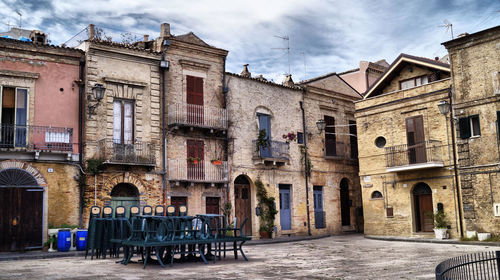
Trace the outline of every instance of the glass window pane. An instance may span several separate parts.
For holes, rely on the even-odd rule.
[[[124,143],[125,143],[129,144],[133,142],[133,103],[131,102],[125,102],[124,105],[124,133]]]
[[[115,100],[113,104],[113,112],[114,116],[113,127],[113,141],[116,143],[122,143],[121,130],[121,126],[122,112],[121,101],[117,100]]]
[[[427,84],[428,82],[428,77],[427,76],[423,76],[422,79],[422,84]]]
[[[480,131],[479,117],[477,116],[471,116],[470,119],[471,120],[472,136],[479,136],[481,134]]]
[[[27,123],[27,95],[28,93],[27,89],[16,89],[16,125],[26,125]]]

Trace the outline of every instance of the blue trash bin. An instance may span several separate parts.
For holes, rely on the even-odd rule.
[[[69,229],[60,229],[58,233],[57,243],[58,247],[58,251],[64,252],[69,251],[71,244],[71,233]]]
[[[79,251],[84,251],[86,248],[87,241],[87,237],[88,231],[86,230],[78,230],[76,233],[76,240],[77,238],[76,245],[76,249]]]

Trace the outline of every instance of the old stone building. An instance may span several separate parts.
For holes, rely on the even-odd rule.
[[[257,182],[261,182],[269,195],[275,199],[277,213],[275,223],[275,235],[294,235],[340,233],[344,230],[358,230],[361,223],[355,213],[356,207],[361,207],[357,169],[356,152],[351,152],[351,146],[355,151],[355,143],[349,136],[349,121],[354,121],[353,113],[354,109],[353,101],[361,97],[335,74],[327,75],[295,85],[289,75],[283,84],[278,84],[268,81],[261,76],[252,77],[246,65],[241,75],[228,73],[227,82],[228,91],[229,139],[229,151],[231,171],[230,190],[229,197],[234,206],[235,217],[241,221],[248,218],[248,224],[245,229],[247,233],[257,237],[261,228],[257,207],[259,202]],[[328,122],[329,127],[323,132],[316,127],[319,120]],[[338,133],[346,133],[341,136],[335,136],[335,128]],[[337,128],[333,124],[342,125]]]
[[[87,174],[86,206],[84,212],[88,218],[89,207],[95,204],[99,206],[110,205],[114,207],[120,205],[128,206],[135,205],[155,205],[163,202],[162,183],[161,131],[162,125],[161,114],[160,67],[161,54],[150,48],[116,43],[103,40],[96,35],[91,24],[90,29],[90,38],[82,43],[80,47],[86,52],[85,69],[85,93],[87,102],[85,107],[84,154],[87,166],[92,166],[102,171]],[[103,90],[104,94],[99,97],[98,93]]]
[[[452,112],[457,125],[455,134],[456,144],[458,173],[460,181],[460,189],[463,208],[464,230],[483,232],[500,233],[500,182],[499,178],[500,146],[499,142],[500,98],[500,26],[488,29],[472,34],[465,34],[442,44],[448,49],[451,66],[453,95]]]
[[[460,231],[457,192],[454,170],[450,118],[440,112],[438,105],[444,102],[450,103],[449,97],[450,87],[450,65],[434,60],[402,54],[390,65],[386,72],[368,89],[363,100],[356,102],[356,120],[358,128],[359,164],[366,235],[411,236],[426,236],[432,232],[434,224],[431,214],[441,208],[448,217],[449,233],[453,238],[459,236]]]
[[[78,225],[80,217],[80,190],[78,182],[81,147],[81,117],[79,109],[82,95],[80,64],[85,54],[79,50],[64,48],[46,44],[45,33],[38,31],[16,29],[7,37],[12,39],[0,38],[0,202],[0,251],[8,251],[41,248],[46,238],[49,225],[58,226],[65,224]],[[24,34],[23,41],[17,40]],[[16,37],[17,31],[23,34]]]
[[[161,35],[156,41],[157,45],[164,53],[164,60],[169,61],[169,69],[165,77],[165,101],[167,129],[167,171],[168,183],[166,189],[166,203],[176,205],[188,205],[188,211],[190,215],[205,213],[220,214],[221,208],[226,201],[226,190],[229,179],[229,170],[227,160],[227,140],[228,118],[225,106],[226,102],[223,87],[225,60],[228,52],[209,45],[192,33],[177,36],[171,34],[169,24],[163,23],[161,30]]]

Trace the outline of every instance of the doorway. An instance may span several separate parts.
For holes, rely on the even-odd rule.
[[[0,87],[1,97],[1,115],[0,113],[1,123],[0,147],[26,147],[27,119],[27,109],[28,89],[9,87]]]
[[[341,216],[342,226],[349,226],[351,225],[350,212],[351,201],[349,197],[349,184],[347,179],[343,178],[340,183],[340,192],[341,212]]]
[[[291,230],[291,206],[290,208],[291,195],[290,191],[291,187],[290,185],[279,184],[279,196],[280,210],[279,208],[280,216],[281,230]]]
[[[172,196],[171,199],[171,205],[174,205],[176,209],[175,215],[178,216],[180,215],[179,209],[181,208],[179,207],[184,205],[187,209],[187,197],[181,196]]]
[[[246,176],[240,175],[235,179],[234,184],[235,210],[235,216],[239,225],[246,219],[248,219],[243,229],[244,234],[248,236],[252,235],[251,198],[251,190],[250,183]]]
[[[220,206],[219,207],[220,202],[220,198],[218,197],[206,197],[206,214],[219,214]]]
[[[412,193],[413,194],[415,226],[416,232],[433,232],[434,224],[432,215],[433,211],[432,196],[432,191],[430,187],[426,184],[421,182],[416,185],[415,186]]]
[[[110,206],[115,210],[117,206],[121,206],[125,207],[125,215],[128,219],[130,214],[129,211],[130,207],[135,206],[139,206],[139,193],[137,188],[133,185],[129,183],[119,183],[112,189],[111,194],[111,202]]]
[[[16,251],[30,249],[41,248],[43,239],[43,188],[39,186],[35,178],[30,174],[22,169],[14,168],[4,169],[0,173],[0,251]]]

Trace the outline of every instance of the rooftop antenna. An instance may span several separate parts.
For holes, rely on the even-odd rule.
[[[274,37],[282,39],[286,41],[287,43],[287,47],[285,48],[271,48],[274,49],[281,50],[285,50],[287,51],[288,61],[288,73],[286,74],[291,74],[290,65],[290,52],[289,41],[289,37],[288,35],[282,36],[274,35]]]
[[[446,32],[448,32],[448,30],[451,30],[451,35],[452,39],[454,39],[453,30],[453,26],[451,22],[450,22],[446,19],[443,21],[444,25],[437,26],[440,27],[444,27],[446,28]]]
[[[22,26],[22,13],[18,10],[14,11],[19,15],[19,28],[23,27]]]

